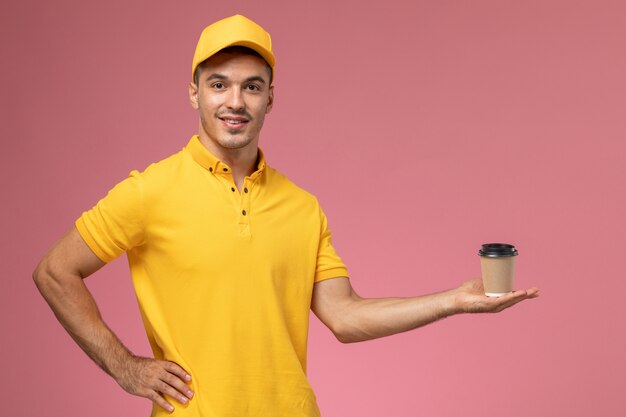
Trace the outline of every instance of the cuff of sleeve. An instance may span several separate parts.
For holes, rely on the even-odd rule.
[[[349,278],[347,269],[344,267],[338,267],[330,269],[327,270],[319,271],[316,273],[314,282],[318,282],[324,280],[333,278],[344,277]]]
[[[106,263],[110,262],[115,259],[108,255],[101,249],[96,241],[89,232],[89,231],[82,217],[81,217],[76,220],[75,225],[81,237],[96,256],[101,260]]]

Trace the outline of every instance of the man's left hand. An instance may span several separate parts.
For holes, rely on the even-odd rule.
[[[499,297],[489,297],[484,294],[483,284],[481,279],[475,279],[464,282],[461,286],[454,290],[454,301],[456,309],[458,313],[492,313],[499,312],[527,299],[537,298],[539,295],[539,289],[535,287],[525,290],[517,290]]]

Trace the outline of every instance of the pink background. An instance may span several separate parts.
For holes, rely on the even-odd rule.
[[[140,169],[182,148],[198,126],[186,97],[193,48],[203,26],[238,11],[258,21],[272,33],[278,59],[275,108],[266,123],[261,142],[269,163],[318,196],[329,217],[337,248],[349,267],[353,284],[362,297],[409,296],[450,288],[480,273],[476,249],[486,241],[506,241],[519,247],[518,287],[540,286],[542,297],[497,315],[457,316],[419,330],[362,344],[342,345],[313,317],[310,336],[309,375],[324,417],[480,416],[487,412],[505,416],[618,416],[625,410],[626,363],[624,249],[626,198],[626,2],[620,1],[278,1],[199,2],[27,0],[0,5],[2,50],[1,139],[2,240],[3,288],[1,292],[1,414],[8,416],[148,416],[149,401],[127,395],[73,344],[36,290],[30,276],[38,260],[62,233],[131,169]],[[87,281],[108,323],[136,354],[149,354],[124,256]]]

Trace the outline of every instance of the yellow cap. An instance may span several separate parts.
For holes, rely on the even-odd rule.
[[[269,65],[273,73],[275,64],[275,58],[272,51],[271,36],[261,26],[249,19],[241,15],[235,15],[216,22],[206,27],[201,34],[196,49],[193,60],[192,69],[192,79],[198,65],[202,62],[223,49],[232,46],[241,46],[249,48],[259,53]]]

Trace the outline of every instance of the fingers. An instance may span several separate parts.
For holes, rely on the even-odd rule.
[[[164,399],[160,393],[153,390],[151,391],[146,396],[146,397],[170,413],[174,411],[174,406],[172,405]]]
[[[176,400],[182,404],[187,404],[189,398],[182,394],[170,384],[162,381],[156,385],[156,390],[160,393]]]
[[[528,290],[527,291],[529,298],[537,298],[539,295],[539,289],[536,287],[534,287]]]
[[[191,376],[179,366],[173,362],[165,361],[155,361],[153,362],[161,368],[157,379],[154,383],[153,389],[158,395],[158,401],[152,400],[171,413],[175,409],[170,403],[166,401],[163,394],[183,404],[187,404],[194,394],[185,381],[191,381]]]
[[[169,397],[183,404],[187,404],[194,394],[187,384],[191,380],[191,376],[177,364],[167,361],[160,361],[149,358],[143,358],[135,357],[132,362],[126,369],[126,374],[117,382],[126,390],[132,394],[148,398],[161,407],[169,412],[174,411],[174,406],[168,402],[164,396]]]
[[[181,367],[177,364],[173,362],[163,361],[160,362],[163,364],[164,369],[165,369],[169,372],[177,376],[181,379],[187,381],[185,382],[190,382],[191,380],[191,375],[190,375]]]
[[[194,393],[185,382],[181,379],[190,380],[191,378],[184,370],[174,363],[168,362],[163,362],[159,363],[163,366],[163,372],[160,378],[162,382],[160,392],[178,400],[181,403],[185,404],[193,397]]]
[[[533,288],[525,291],[517,291],[498,298],[493,299],[495,308],[491,311],[495,312],[499,312],[504,310],[524,300],[528,299],[537,298],[539,295],[539,291],[537,288]]]

